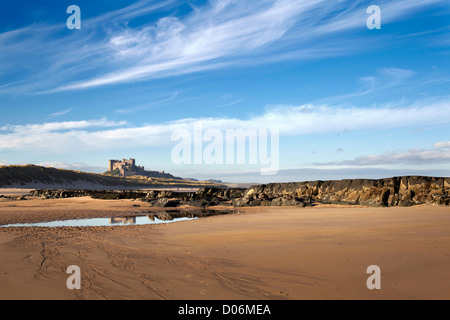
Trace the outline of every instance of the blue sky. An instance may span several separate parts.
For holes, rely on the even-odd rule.
[[[0,3],[0,164],[34,164],[97,172],[105,172],[108,159],[134,158],[148,169],[163,170],[185,177],[212,178],[238,182],[259,182],[354,178],[376,178],[408,174],[450,176],[450,3],[446,0],[342,1],[307,0],[113,1],[5,1]],[[224,131],[228,129],[279,129],[280,170],[276,176],[260,176],[259,165],[175,164],[170,154],[176,144],[170,138],[177,129],[188,129],[201,120],[204,127]],[[81,30],[68,30],[66,8],[74,4],[81,8]],[[366,25],[369,5],[378,5],[381,10],[381,29],[369,30]]]

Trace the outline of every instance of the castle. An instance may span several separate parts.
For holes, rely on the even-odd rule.
[[[127,177],[136,175],[149,177],[170,178],[177,178],[172,175],[163,171],[146,171],[144,166],[136,166],[136,160],[131,158],[129,160],[123,159],[122,161],[118,160],[109,160],[108,172],[110,173],[117,174],[124,177]],[[118,170],[118,173],[114,172],[115,170]]]
[[[118,169],[120,173],[121,176],[131,176],[136,175],[141,173],[145,170],[143,166],[136,166],[136,162],[135,159],[128,159],[130,160],[123,159],[122,161],[118,160],[109,160],[109,165],[108,169],[110,172]]]

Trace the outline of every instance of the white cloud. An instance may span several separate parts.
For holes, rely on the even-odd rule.
[[[450,163],[450,150],[441,148],[427,149],[414,148],[403,152],[387,152],[380,155],[371,155],[361,156],[354,159],[337,162],[325,163],[317,163],[314,165],[323,166],[328,166],[332,165],[343,166],[353,166],[360,167],[384,165],[426,165],[438,163]]]
[[[446,148],[450,148],[450,142],[439,142],[435,144],[435,148],[441,149]]]
[[[450,115],[450,104],[446,101],[427,104],[422,102],[407,106],[369,108],[339,107],[334,107],[326,105],[306,105],[295,107],[290,106],[284,107],[280,107],[268,110],[261,116],[253,118],[248,123],[251,127],[264,128],[270,124],[271,128],[279,129],[282,134],[290,135],[337,132],[356,130],[373,129],[385,129],[415,125],[436,123],[448,123],[447,119],[441,118]]]
[[[19,125],[9,125],[2,128],[5,133],[0,133],[0,150],[23,150],[32,151],[59,152],[95,150],[104,150],[122,148],[158,146],[171,146],[171,135],[175,130],[184,129],[193,132],[194,123],[201,121],[203,126],[203,130],[212,129],[224,130],[229,129],[277,129],[282,136],[294,136],[310,134],[345,132],[364,130],[381,130],[411,126],[420,126],[436,124],[447,124],[450,120],[450,106],[448,102],[436,102],[432,104],[418,104],[407,107],[357,108],[346,108],[321,105],[286,106],[267,109],[263,114],[245,119],[229,118],[187,118],[174,121],[138,126],[125,126],[126,122],[115,122],[104,119],[96,120]],[[445,144],[438,145],[444,147],[449,145]],[[425,152],[421,157],[426,157]]]

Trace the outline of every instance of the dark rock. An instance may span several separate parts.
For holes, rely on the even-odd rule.
[[[244,207],[249,205],[249,199],[245,197],[241,198],[234,199],[233,198],[232,203],[234,207]]]
[[[159,213],[157,216],[158,219],[165,221],[170,221],[174,220],[174,217],[168,213],[166,212],[162,212],[164,213]]]
[[[166,208],[173,207],[177,207],[181,204],[179,200],[174,199],[162,198],[158,198],[158,199],[152,202],[152,206],[157,207]]]
[[[206,200],[201,200],[202,199],[198,200],[192,200],[188,202],[188,205],[195,207],[205,207],[210,206],[210,202]]]
[[[261,199],[255,199],[250,201],[249,201],[248,205],[251,206],[260,206],[262,201]]]
[[[271,202],[271,206],[281,206],[283,201],[283,199],[281,198],[275,198],[277,199],[273,199]]]
[[[173,191],[161,191],[157,196],[157,198],[171,198],[173,195]]]

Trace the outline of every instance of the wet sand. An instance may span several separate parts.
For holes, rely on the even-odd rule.
[[[238,214],[211,217],[179,223],[153,226],[126,226],[83,228],[0,228],[0,299],[265,299],[450,299],[450,207],[379,208],[319,206],[311,208],[245,208]],[[146,203],[128,200],[93,200],[88,198],[53,200],[25,200],[0,199],[0,224],[94,217],[109,217],[152,210]],[[382,269],[381,290],[368,291],[366,268],[371,265],[377,265]],[[66,268],[71,265],[80,266],[82,275],[81,290],[68,290]]]

